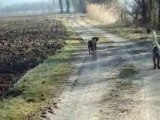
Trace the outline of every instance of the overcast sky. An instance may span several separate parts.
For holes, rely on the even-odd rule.
[[[17,3],[21,4],[19,3],[25,3],[29,2],[29,3],[43,1],[54,1],[52,0],[0,0],[0,4],[2,4],[0,6],[2,7],[7,6],[13,4],[19,4]],[[119,0],[122,1],[126,1],[124,0]],[[129,1],[133,1],[131,0],[126,0]]]
[[[29,1],[29,3],[43,1],[51,1],[49,0],[0,0],[1,7],[2,6],[7,6],[13,4],[24,3],[28,3]]]

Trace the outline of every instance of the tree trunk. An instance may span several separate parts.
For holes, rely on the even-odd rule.
[[[79,0],[80,2],[79,8],[79,12],[84,13],[86,13],[86,5],[84,0]]]
[[[159,1],[158,3],[159,7],[159,12],[158,10],[159,14],[158,12],[159,19],[158,17],[159,20],[159,24],[158,22],[159,27],[158,25],[159,29],[160,29],[160,0]]]
[[[85,0],[72,0],[73,2],[74,7],[74,11],[77,12],[86,13],[86,7]]]
[[[70,11],[70,0],[66,0],[66,6],[67,10],[66,8],[66,13],[69,13]]]
[[[63,13],[64,12],[63,8],[63,4],[62,0],[59,0],[60,13]]]
[[[142,5],[141,3],[142,9],[141,14],[142,18],[142,22],[144,26],[146,26],[148,21],[147,18],[147,8],[146,1],[144,0],[142,0]]]
[[[148,24],[149,22],[148,28],[153,22],[153,0],[149,0],[147,4],[148,8],[148,16],[149,14],[148,19]]]

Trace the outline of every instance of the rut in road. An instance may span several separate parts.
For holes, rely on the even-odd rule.
[[[58,104],[58,109],[54,109],[54,114],[49,112],[47,112],[46,118],[50,120],[100,120],[101,118],[101,114],[100,112],[102,107],[101,102],[104,98],[103,98],[106,94],[107,93],[112,92],[107,88],[114,88],[116,84],[108,82],[110,79],[114,79],[118,74],[118,66],[122,66],[130,60],[131,61],[138,58],[129,56],[129,50],[133,48],[134,50],[134,43],[130,42],[124,42],[125,40],[103,31],[99,29],[93,28],[85,23],[78,20],[73,22],[71,18],[70,23],[72,26],[79,34],[84,40],[85,42],[95,35],[92,32],[97,33],[101,36],[106,37],[106,39],[110,39],[112,42],[108,44],[98,44],[98,50],[91,55],[88,54],[87,48],[85,48],[85,51],[79,51],[77,56],[75,56],[79,59],[77,63],[76,65],[75,63],[76,68],[72,75],[70,77],[68,81],[69,84],[64,91],[59,99],[60,102]],[[134,114],[132,120],[138,120],[139,118],[142,120],[141,116],[137,116],[137,119],[134,119]],[[140,47],[136,46],[137,50]],[[123,58],[122,54],[124,54]],[[113,54],[114,51],[114,56]]]

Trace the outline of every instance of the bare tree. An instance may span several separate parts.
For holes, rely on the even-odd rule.
[[[64,8],[63,0],[59,0],[59,3],[60,13],[64,13]],[[66,7],[66,11],[65,12],[68,13],[70,12],[70,0],[65,0]]]
[[[160,0],[159,1],[158,3],[159,7],[159,16],[158,14],[159,18],[159,30],[160,28]]]
[[[80,3],[79,8],[79,12],[85,13],[86,11],[86,5],[84,0],[79,0]]]
[[[150,25],[153,19],[153,0],[135,0],[135,2],[133,6],[131,7],[132,9],[130,14],[134,17],[133,18],[134,23],[138,25],[147,27],[149,23]]]
[[[64,1],[60,0],[59,1],[60,13],[63,13],[64,12],[63,7],[63,2]]]
[[[85,0],[72,0],[74,8],[74,11],[77,12],[85,13],[86,11],[86,5]]]
[[[141,22],[144,24],[142,25],[146,25],[148,21],[146,20],[148,20],[147,17],[147,0],[135,0],[135,1],[137,5],[140,10],[141,18]]]
[[[66,13],[69,13],[70,11],[70,0],[66,0]]]

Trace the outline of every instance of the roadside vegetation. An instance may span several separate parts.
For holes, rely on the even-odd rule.
[[[25,24],[21,30],[17,27],[17,32],[20,31],[19,34],[26,35],[25,37],[19,36],[20,39],[15,39],[15,37],[13,43],[16,43],[13,48],[17,47],[24,48],[24,45],[29,49],[32,56],[28,53],[23,56],[28,55],[27,60],[31,59],[36,61],[37,64],[34,64],[34,66],[27,69],[24,69],[21,75],[25,74],[20,80],[16,79],[12,84],[9,84],[9,89],[3,97],[0,102],[0,118],[3,120],[14,120],[31,119],[33,118],[40,119],[40,117],[36,117],[40,114],[33,114],[38,112],[46,107],[48,102],[56,95],[61,92],[67,78],[71,72],[73,67],[71,63],[73,54],[75,50],[79,50],[81,43],[78,38],[76,38],[77,35],[70,29],[65,28],[60,21],[53,20],[52,17],[46,19],[42,17],[42,18],[39,22],[39,18],[36,19],[34,23],[31,23],[34,21],[30,20],[29,21],[25,18],[23,18],[23,21],[19,23],[29,22],[29,23]],[[18,23],[16,18],[16,21],[7,21],[5,25],[6,26],[15,28],[14,24]],[[32,46],[33,48],[39,52],[35,54],[32,50]],[[22,40],[23,44],[17,44],[18,40]],[[43,60],[38,54],[44,55]],[[8,41],[12,40],[14,39],[9,38],[8,37]],[[35,60],[40,59],[40,63]],[[6,31],[6,33],[11,34],[10,32]],[[49,48],[44,45],[48,44]],[[28,61],[29,63],[33,63],[32,61]],[[53,30],[58,33],[55,34]],[[23,65],[23,59],[21,63]],[[11,35],[14,37],[15,34]],[[16,56],[21,55],[20,53]],[[5,30],[10,30],[9,28]],[[19,48],[15,50],[20,50]],[[38,62],[40,64],[37,66]],[[54,23],[58,22],[58,24]],[[34,44],[30,43],[34,42]],[[5,57],[8,55],[4,55]],[[21,56],[18,58],[22,58]],[[42,27],[40,28],[35,27]],[[33,35],[31,34],[36,33]],[[5,21],[2,22],[5,23]]]
[[[89,23],[104,30],[113,34],[115,34],[126,39],[136,41],[142,40],[146,41],[147,40],[151,40],[151,36],[147,34],[147,29],[151,30],[153,29],[157,30],[159,35],[160,21],[160,12],[159,10],[160,6],[160,2],[155,1],[151,0],[132,0],[132,2],[126,1],[128,0],[119,3],[119,1],[117,0],[113,0],[109,1],[105,0],[97,1],[96,0],[93,2],[91,2],[86,6],[87,12],[88,17],[93,20],[95,20],[98,22],[87,22]]]
[[[146,33],[146,29],[138,28],[138,29],[133,26],[128,26],[120,24],[113,24],[109,25],[105,25],[101,26],[101,25],[97,27],[101,27],[100,28],[113,34],[115,34],[121,37],[131,40],[135,41],[138,40],[148,39],[151,37]]]

